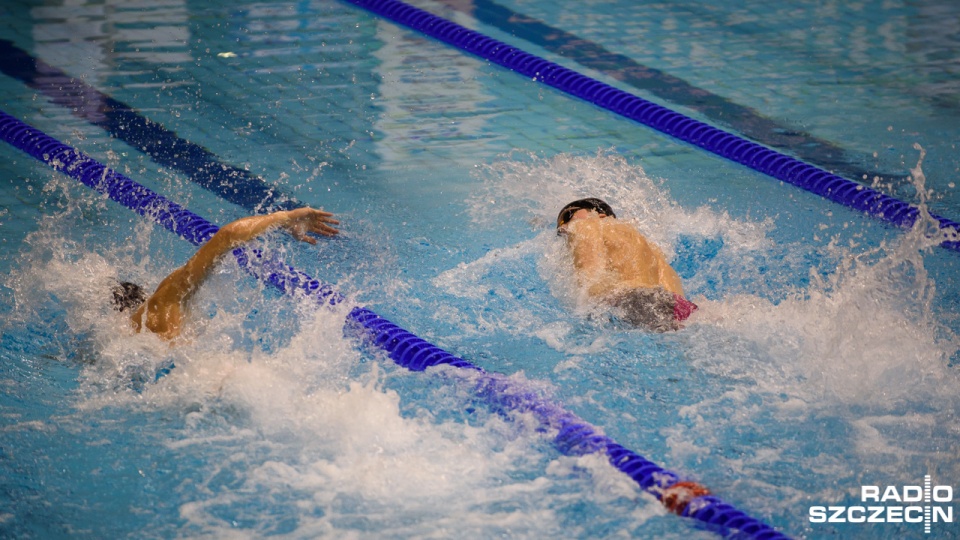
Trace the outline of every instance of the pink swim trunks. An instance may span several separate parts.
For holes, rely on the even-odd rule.
[[[617,309],[617,315],[631,324],[658,332],[677,330],[683,327],[680,323],[688,318],[698,307],[681,295],[668,291],[662,287],[632,289],[621,293],[611,300],[611,304]]]
[[[677,322],[681,322],[689,318],[692,313],[698,309],[697,305],[691,302],[679,294],[673,293],[675,302],[673,310],[674,318]]]

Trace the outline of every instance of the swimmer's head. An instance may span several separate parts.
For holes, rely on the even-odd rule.
[[[129,282],[119,282],[113,288],[113,306],[115,310],[122,312],[128,309],[136,309],[145,301],[147,297],[143,288],[136,284]]]
[[[595,211],[604,216],[616,218],[616,216],[609,204],[602,200],[597,198],[585,198],[567,204],[560,212],[557,219],[557,228],[558,230],[571,220],[578,210],[588,210]]]

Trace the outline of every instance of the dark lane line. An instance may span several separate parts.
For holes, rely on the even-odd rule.
[[[72,77],[21,49],[8,40],[0,40],[0,72],[21,81],[49,98],[53,103],[67,108],[76,116],[104,129],[113,137],[143,152],[160,165],[186,174],[193,182],[226,200],[243,208],[252,213],[299,207],[303,204],[284,194],[261,178],[244,170],[220,161],[217,156],[205,148],[182,138],[159,123],[150,120],[128,105],[109,96],[82,81]]]
[[[512,10],[491,0],[474,0],[469,14],[481,22],[568,59],[672,103],[693,109],[715,122],[729,127],[760,144],[780,150],[839,175],[861,182],[871,183],[876,176],[886,180],[903,180],[908,175],[884,173],[865,169],[847,159],[848,152],[839,146],[777,122],[752,109],[693,85],[684,80],[654,68],[643,65],[625,55],[609,51],[601,45]],[[448,2],[452,8],[463,9],[455,2]]]

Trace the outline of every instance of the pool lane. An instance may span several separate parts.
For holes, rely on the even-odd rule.
[[[932,223],[940,246],[960,252],[960,224],[950,219],[926,212],[925,207],[912,205],[869,187],[755,142],[739,135],[713,126],[510,45],[399,0],[344,0],[389,20],[548,86],[692,145],[776,179],[902,228],[910,228],[923,219]]]
[[[444,41],[484,57],[484,53],[472,50],[478,43],[504,50],[487,58],[517,72],[536,68],[535,79],[727,158],[902,227],[910,227],[919,216],[917,208],[821,168],[769,149],[786,144],[783,140],[764,143],[766,147],[718,129],[523,52],[401,2],[347,1],[378,13],[383,9],[413,9],[417,14],[403,16],[437,22],[437,28],[419,30],[439,38],[435,31],[474,34],[483,39],[467,44]],[[0,40],[0,71],[27,84],[77,116],[104,129],[114,137],[142,151],[160,165],[185,173],[193,182],[252,213],[291,208],[304,205],[253,174],[223,162],[208,149],[184,139],[130,107],[20,49],[9,40]],[[744,125],[765,126],[761,131],[785,136],[785,129],[749,110],[656,70],[652,70],[605,48],[483,0],[477,4],[477,12],[491,14],[484,19],[504,25],[528,24],[527,29],[513,31],[569,56],[576,50],[586,51],[593,68],[609,70],[625,61],[627,66],[618,68],[619,78],[635,81],[654,80],[647,88],[666,94],[679,96],[692,106],[698,103],[704,112],[725,115],[732,110],[747,119]],[[811,152],[820,147],[819,158],[832,158],[843,151],[825,142],[807,141],[806,135],[796,134]],[[960,228],[950,219],[934,216],[941,228]],[[960,252],[960,243],[950,238],[941,245]],[[853,171],[853,178],[874,174]],[[788,147],[793,155],[803,154],[794,146]]]
[[[739,536],[761,540],[789,540],[788,536],[719,498],[702,486],[660,466],[619,444],[579,417],[527,387],[524,381],[489,372],[422,339],[368,309],[357,306],[348,313],[346,322],[349,335],[356,336],[362,342],[379,347],[397,364],[413,371],[422,371],[432,366],[447,365],[478,374],[475,391],[496,409],[530,413],[548,430],[556,431],[554,442],[559,451],[574,456],[604,451],[610,464],[631,478],[644,490],[657,498],[671,512],[713,526],[724,536],[731,529],[739,531]],[[0,110],[0,139],[36,159],[157,223],[194,244],[201,244],[217,232],[217,226],[182,206],[154,192],[77,150]],[[317,301],[320,306],[339,304],[346,298],[331,287],[284,263],[263,258],[255,251],[241,247],[233,251],[240,266],[261,280],[286,293],[296,291]],[[172,363],[156,375],[159,379],[172,368]]]
[[[253,213],[295,208],[303,204],[257,176],[245,170],[221,161],[217,156],[202,146],[182,138],[162,125],[147,118],[131,106],[121,102],[21,49],[10,41],[0,39],[0,72],[21,81],[50,99],[54,103],[70,110],[74,115],[103,129],[113,137],[143,152],[160,165],[186,174],[191,181],[224,199]]]
[[[788,152],[800,159],[846,177],[857,180],[864,178],[903,181],[907,176],[864,169],[846,159],[850,152],[835,144],[776,121],[747,106],[742,105],[662,71],[642,64],[627,56],[610,51],[602,45],[503,6],[491,0],[474,0],[468,14],[483,23],[629,85],[673,104],[687,107],[698,112],[716,123],[728,126],[754,141],[769,147]],[[450,3],[450,7],[466,11],[459,3]]]

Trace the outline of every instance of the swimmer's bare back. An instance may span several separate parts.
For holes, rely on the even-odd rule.
[[[657,331],[676,330],[698,307],[685,298],[680,277],[667,261],[662,251],[629,223],[620,221],[607,203],[599,199],[590,198],[572,202],[563,209],[557,219],[558,233],[566,236],[578,282],[591,298],[615,307],[626,320],[635,325]]]

